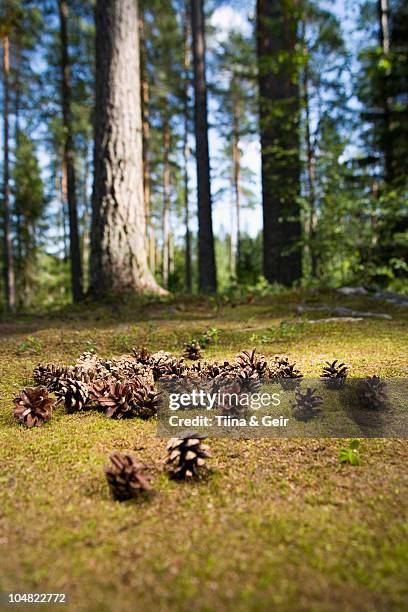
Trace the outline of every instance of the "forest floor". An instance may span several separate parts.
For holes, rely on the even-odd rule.
[[[174,299],[162,302],[131,300],[69,308],[43,316],[18,316],[0,324],[0,592],[67,592],[74,611],[199,610],[364,611],[407,609],[408,561],[408,441],[399,439],[362,439],[360,466],[340,465],[338,455],[344,439],[304,439],[210,440],[212,476],[203,482],[183,484],[169,480],[163,468],[166,441],[156,437],[155,421],[114,421],[92,411],[68,415],[58,406],[50,423],[34,430],[23,429],[12,418],[12,399],[21,387],[31,383],[32,368],[40,361],[72,362],[85,350],[94,349],[103,356],[121,355],[136,345],[179,352],[184,342],[214,326],[219,330],[219,341],[205,351],[208,360],[234,356],[240,350],[256,346],[265,354],[285,353],[294,359],[306,375],[317,376],[325,359],[339,358],[352,365],[352,376],[373,375],[408,377],[408,310],[362,298],[340,297],[334,292],[310,294],[294,292],[232,305],[209,299]],[[155,495],[142,501],[116,502],[110,498],[103,470],[113,449],[130,452],[153,467]],[[372,318],[354,322],[307,323],[317,312],[297,316],[295,306],[306,300],[392,314],[392,320]]]

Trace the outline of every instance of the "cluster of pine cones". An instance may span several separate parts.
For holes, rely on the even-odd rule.
[[[53,408],[58,403],[63,403],[67,413],[95,408],[103,411],[107,417],[119,419],[133,417],[146,419],[155,415],[161,400],[161,393],[154,387],[157,381],[165,382],[169,390],[186,392],[199,388],[225,397],[229,394],[254,393],[258,391],[263,379],[278,379],[284,388],[295,388],[296,401],[293,412],[296,418],[307,420],[318,412],[321,398],[315,394],[315,390],[308,388],[305,394],[296,388],[303,375],[287,357],[277,355],[271,358],[256,353],[256,349],[241,352],[233,362],[226,360],[219,362],[194,361],[191,365],[187,365],[183,357],[179,358],[167,351],[149,352],[147,348],[133,349],[133,355],[124,355],[116,359],[105,360],[90,352],[83,353],[74,365],[40,364],[34,369],[33,377],[38,386],[23,389],[15,400],[14,416],[28,427],[38,426],[50,420]],[[379,408],[385,401],[385,384],[376,377],[364,379],[359,394],[360,402],[368,407]],[[347,365],[336,360],[325,364],[320,377],[328,386],[338,388],[344,384],[349,370]],[[233,415],[240,412],[239,406],[222,405],[223,412]],[[55,399],[49,396],[50,392],[55,394]]]
[[[207,471],[206,460],[210,455],[208,446],[203,443],[204,437],[198,433],[190,432],[178,438],[170,439],[167,445],[167,457],[166,462],[170,477],[181,480],[197,479]],[[128,454],[123,454],[115,451],[110,455],[111,465],[104,468],[106,476],[113,498],[122,501],[137,497],[142,493],[150,492],[152,488],[150,483],[152,478],[146,465],[137,461],[134,457]]]

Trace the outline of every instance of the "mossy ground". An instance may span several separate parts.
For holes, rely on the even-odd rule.
[[[205,352],[208,359],[234,356],[239,349],[257,346],[264,354],[288,353],[307,375],[317,376],[323,360],[339,358],[353,365],[352,375],[407,376],[408,311],[363,299],[341,299],[342,306],[392,313],[393,320],[371,319],[353,323],[309,324],[296,316],[296,305],[306,297],[328,303],[340,302],[334,292],[309,297],[296,292],[234,305],[214,300],[124,301],[74,308],[48,316],[10,318],[1,325],[0,430],[0,591],[68,592],[73,610],[227,610],[365,611],[406,609],[408,576],[408,508],[407,441],[378,439],[362,440],[362,465],[355,467],[339,464],[338,454],[345,441],[332,439],[303,439],[211,440],[213,474],[203,482],[182,484],[169,480],[163,470],[165,442],[157,437],[155,422],[109,420],[95,412],[67,415],[58,407],[50,424],[34,430],[25,430],[12,419],[12,398],[21,387],[31,382],[32,367],[39,361],[71,362],[83,351],[92,348],[107,356],[127,352],[133,345],[179,351],[183,342],[213,326],[220,330],[220,340]],[[152,467],[156,493],[150,498],[120,504],[110,498],[102,468],[113,449],[129,451]]]

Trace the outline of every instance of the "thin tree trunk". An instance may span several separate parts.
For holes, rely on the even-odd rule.
[[[315,241],[316,237],[316,217],[315,160],[314,152],[311,138],[310,119],[309,90],[309,70],[308,49],[305,41],[303,45],[304,61],[303,80],[304,107],[305,109],[305,130],[307,167],[309,211],[308,220],[308,249],[310,258],[311,270],[311,276],[316,279],[318,271],[318,264]]]
[[[170,175],[170,164],[169,160],[170,148],[170,134],[168,117],[165,117],[163,127],[163,219],[162,217],[163,225],[163,261],[162,270],[163,286],[168,288],[169,276],[170,248],[170,196],[171,192]]]
[[[144,14],[142,9],[139,9],[139,16],[140,53],[141,94],[142,120],[142,139],[143,161],[143,186],[145,213],[146,235],[149,236],[150,224],[150,175],[149,152],[150,133],[149,116],[149,86],[147,70],[147,53],[145,37],[145,29]]]
[[[183,58],[184,80],[183,115],[184,115],[183,138],[183,152],[184,174],[184,201],[185,243],[185,288],[188,293],[192,293],[192,271],[191,248],[190,218],[189,209],[189,183],[188,164],[190,155],[190,151],[188,143],[189,127],[188,123],[189,115],[189,94],[190,72],[189,30],[189,0],[185,1],[185,13],[183,39],[184,39],[184,54]]]
[[[393,142],[391,124],[391,102],[389,92],[389,83],[390,71],[388,68],[381,77],[380,85],[381,89],[383,120],[384,131],[382,137],[382,146],[384,157],[384,169],[385,181],[388,185],[392,184],[394,177],[394,167]],[[378,0],[378,12],[379,26],[380,44],[383,55],[385,58],[389,55],[390,49],[389,16],[389,0]]]
[[[15,282],[14,273],[13,250],[11,228],[11,216],[9,196],[10,192],[9,178],[9,76],[10,72],[9,55],[9,39],[7,35],[3,37],[3,94],[4,142],[3,173],[3,208],[4,224],[3,228],[4,238],[4,267],[5,287],[6,307],[9,312],[15,311]]]
[[[234,276],[237,276],[240,257],[240,224],[241,202],[241,153],[239,145],[239,107],[238,102],[234,97],[233,102],[233,118],[232,141],[233,172],[234,192],[235,214],[235,231],[234,240],[231,232],[231,241],[233,242],[234,254],[234,267],[233,272]]]
[[[16,281],[16,296],[19,306],[24,305],[20,289],[23,284],[23,274],[25,276],[26,260],[23,256],[22,214],[21,209],[15,206],[16,226],[16,251],[15,255]],[[18,153],[20,144],[20,109],[21,87],[21,48],[18,41],[15,46],[15,62],[14,77],[15,103],[14,107],[15,129],[14,133],[15,145],[15,156]]]
[[[63,236],[64,250],[64,262],[67,262],[69,258],[69,248],[70,244],[69,237],[69,222],[67,186],[67,170],[64,155],[62,155],[61,160],[61,180],[60,184],[61,194],[61,207]]]
[[[138,9],[136,0],[96,0],[96,93],[94,171],[91,264],[91,293],[96,296],[129,290],[146,291],[158,294],[166,293],[157,284],[147,265],[146,226],[143,187],[142,126],[140,87],[140,65],[138,29],[133,26],[138,23]]]
[[[194,81],[195,101],[195,127],[197,171],[198,221],[199,279],[200,290],[206,292],[216,292],[216,274],[214,244],[212,220],[212,204],[211,199],[207,109],[207,93],[205,69],[205,30],[203,4],[203,0],[191,0],[191,15],[193,46]]]
[[[87,268],[89,259],[90,217],[90,205],[88,195],[88,184],[90,167],[88,154],[89,150],[87,146],[85,154],[85,166],[84,171],[82,195],[84,207],[84,210],[82,220],[82,249],[83,283],[84,291],[86,291],[89,281],[89,274]]]
[[[301,235],[299,198],[300,190],[300,147],[298,127],[299,113],[299,99],[296,50],[297,36],[297,0],[257,0],[257,47],[259,74],[262,169],[263,225],[263,261],[264,275],[268,281],[289,285],[301,278],[301,252],[299,243]]]
[[[72,122],[71,107],[70,63],[68,49],[68,4],[67,0],[59,0],[60,32],[61,51],[62,103],[64,142],[64,148],[63,155],[67,173],[67,192],[69,216],[70,251],[72,296],[75,303],[79,301],[83,298],[82,275],[82,266],[79,237],[77,203],[76,190],[75,157]]]

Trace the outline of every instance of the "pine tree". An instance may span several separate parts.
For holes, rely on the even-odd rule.
[[[96,88],[94,173],[91,272],[91,293],[98,296],[111,292],[122,292],[127,290],[146,291],[154,293],[163,293],[148,268],[145,235],[145,219],[143,193],[143,170],[141,129],[142,125],[140,93],[140,65],[138,31],[138,4],[132,0],[98,0],[96,7]]]
[[[214,243],[212,220],[212,211],[208,138],[207,99],[207,92],[205,62],[205,30],[203,0],[191,0],[191,16],[193,47],[195,109],[195,127],[197,174],[198,221],[199,279],[199,287],[202,292],[215,292],[217,286],[216,277]]]
[[[260,99],[260,123],[262,158],[262,166],[264,275],[268,281],[290,285],[301,278],[301,254],[299,244],[301,234],[299,201],[300,191],[299,94],[297,67],[297,32],[299,17],[297,0],[257,0],[257,41]]]

